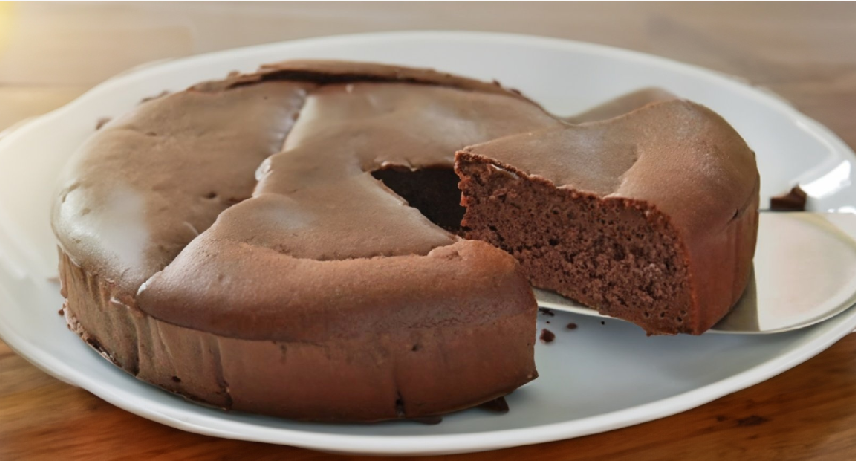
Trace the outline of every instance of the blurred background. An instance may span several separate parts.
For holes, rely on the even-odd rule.
[[[395,30],[484,30],[539,35],[593,42],[651,53],[728,73],[778,93],[856,146],[856,117],[850,116],[856,103],[856,3],[474,3],[112,3],[28,3],[0,2],[0,130],[65,104],[98,83],[118,73],[147,62],[243,46],[326,35]]]

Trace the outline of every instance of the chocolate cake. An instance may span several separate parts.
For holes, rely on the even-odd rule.
[[[460,238],[480,232],[477,220],[506,219],[501,209],[492,219],[474,204],[496,182],[491,179],[479,190],[466,184],[493,170],[511,172],[544,189],[544,200],[550,201],[557,191],[524,162],[515,167],[487,157],[488,143],[458,155],[469,219],[464,217],[454,165],[456,150],[521,133],[544,135],[545,144],[569,125],[519,94],[496,85],[423,69],[331,61],[290,61],[152,98],[102,127],[75,153],[63,175],[51,221],[59,242],[65,317],[72,329],[109,360],[140,379],[193,400],[220,407],[303,420],[361,422],[432,417],[495,400],[538,376],[533,359],[537,309],[529,282],[541,268],[520,263],[491,235],[483,241]],[[704,216],[731,206],[742,226],[751,226],[751,208],[732,194],[699,201],[692,207],[666,210],[677,224],[710,223]],[[692,235],[675,226],[671,248],[704,259],[726,247]],[[732,293],[705,291],[690,283],[690,296],[713,296],[715,303],[692,305],[682,325],[695,325],[695,314],[709,319],[724,312],[703,310],[729,303]],[[720,233],[742,256],[754,243],[754,234],[726,227]],[[748,168],[741,153],[714,158],[702,168]],[[735,136],[709,139],[713,148],[744,150]],[[699,108],[699,118],[679,122],[720,124],[716,116]],[[708,177],[712,183],[725,179],[757,185],[756,177]],[[734,259],[734,290],[738,289],[743,260]],[[694,273],[688,265],[688,277],[724,277],[724,272]],[[650,209],[672,202],[657,196]],[[660,176],[648,176],[636,183],[660,182]],[[708,193],[717,187],[693,184]],[[666,321],[661,332],[676,331]]]
[[[466,211],[462,224],[466,238],[487,241],[517,257],[534,286],[552,290],[605,314],[637,323],[651,334],[702,333],[723,317],[736,302],[747,285],[756,241],[759,198],[759,177],[753,153],[739,135],[720,117],[705,107],[683,100],[676,99],[650,104],[620,117],[601,122],[558,127],[499,139],[458,151],[456,165]]]
[[[68,324],[103,355],[137,377],[194,400],[221,407],[306,420],[331,421],[373,421],[441,415],[502,397],[537,376],[533,354],[537,306],[526,278],[512,256],[483,242],[463,240],[433,223],[381,181],[404,183],[397,175],[440,173],[434,178],[455,194],[451,206],[462,216],[453,165],[455,151],[474,143],[562,123],[518,94],[495,85],[425,70],[342,62],[291,62],[153,99],[102,127],[74,156],[64,174],[52,221],[61,248],[61,269]],[[409,200],[418,201],[413,192],[402,192]]]

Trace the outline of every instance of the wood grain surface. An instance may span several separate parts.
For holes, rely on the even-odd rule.
[[[521,33],[588,41],[652,53],[731,74],[776,93],[833,130],[852,147],[856,147],[856,4],[798,3],[643,4],[489,3],[400,4],[396,3],[172,4],[13,4],[0,2],[0,130],[65,104],[104,79],[141,63],[222,49],[312,36],[388,30],[479,30]],[[577,439],[492,452],[436,458],[468,460],[683,459],[856,459],[856,336],[851,335],[810,361],[766,382],[682,414],[637,426]],[[0,342],[0,459],[82,460],[103,459],[258,459],[335,460],[356,459],[294,448],[213,438],[183,432],[134,416],[39,371]]]

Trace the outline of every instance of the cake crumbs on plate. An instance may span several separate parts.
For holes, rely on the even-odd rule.
[[[781,195],[770,197],[770,211],[806,211],[807,198],[808,198],[807,194],[798,184],[786,193]]]
[[[504,396],[484,403],[479,405],[478,407],[486,410],[492,412],[497,413],[504,414],[509,412],[509,407],[506,400],[505,400]]]
[[[540,338],[541,341],[545,343],[552,343],[555,338],[555,334],[551,331],[548,329],[544,328],[541,333]]]

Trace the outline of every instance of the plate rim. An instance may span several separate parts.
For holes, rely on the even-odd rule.
[[[363,435],[322,433],[284,428],[260,427],[254,424],[195,414],[188,418],[179,417],[183,410],[160,412],[146,408],[143,398],[127,399],[128,389],[99,386],[98,381],[74,369],[31,340],[18,334],[5,317],[0,314],[0,335],[14,351],[41,369],[63,381],[80,387],[110,403],[142,417],[182,430],[220,437],[298,446],[317,450],[369,454],[440,454],[490,450],[577,437],[630,426],[665,417],[694,408],[761,382],[786,371],[820,353],[856,328],[856,310],[851,308],[823,325],[824,331],[802,345],[741,372],[707,385],[657,401],[574,420],[529,427],[474,433],[431,435]],[[390,31],[384,32],[337,35],[279,42],[224,50],[167,61],[121,74],[95,86],[68,104],[26,123],[0,138],[0,153],[14,144],[16,140],[65,115],[106,88],[122,84],[127,77],[139,78],[167,66],[191,66],[208,61],[215,61],[246,53],[263,53],[271,49],[319,45],[333,46],[340,41],[361,41],[364,46],[372,42],[404,39],[420,41],[439,38],[498,43],[509,42],[587,53],[663,66],[678,73],[687,73],[728,86],[787,115],[797,125],[801,124],[853,160],[856,154],[829,129],[800,112],[781,98],[722,73],[655,55],[603,45],[563,39],[519,34],[465,31]],[[211,418],[241,431],[236,432],[195,424],[193,420],[205,421]],[[0,300],[10,296],[0,284]],[[104,366],[114,367],[105,361]]]

